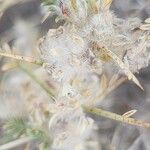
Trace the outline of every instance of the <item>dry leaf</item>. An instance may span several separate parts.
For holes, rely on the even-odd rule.
[[[105,53],[105,55],[107,55],[112,58],[121,69],[123,69],[123,70],[125,74],[128,78],[130,80],[131,80],[138,86],[143,90],[144,90],[143,88],[136,77],[134,75],[129,69],[127,65],[126,67],[126,63],[125,65],[120,58],[113,52],[108,49],[107,49],[104,47],[99,46],[99,44],[98,44],[94,42],[94,43],[91,44],[92,50],[95,55],[100,59],[101,59],[101,52]]]
[[[134,115],[137,111],[138,110],[131,110],[127,112],[122,115],[122,116],[126,117],[130,117]]]
[[[143,88],[136,77],[135,76],[129,69],[122,61],[116,54],[109,50],[103,47],[103,50],[104,48],[106,52],[110,57],[111,55],[111,57],[117,64],[122,70],[123,68],[123,70],[125,74],[128,78],[130,80],[131,80],[138,86],[143,90],[145,90]]]
[[[105,91],[107,89],[108,85],[108,79],[106,75],[104,74],[102,74],[101,79],[101,87],[102,91]]]

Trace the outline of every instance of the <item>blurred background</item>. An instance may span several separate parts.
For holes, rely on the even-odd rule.
[[[39,58],[36,46],[39,39],[47,33],[49,29],[58,27],[63,24],[63,22],[55,23],[56,15],[50,15],[46,20],[42,20],[46,13],[45,8],[41,7],[41,0],[23,0],[25,1],[20,1],[12,6],[7,8],[1,16],[0,21],[0,45],[2,50],[8,51],[14,48],[14,53],[26,56],[33,56]],[[123,84],[113,92],[107,96],[105,101],[103,101],[101,107],[107,110],[120,114],[122,114],[130,110],[135,109],[137,110],[137,113],[133,116],[139,119],[147,121],[150,121],[150,67],[148,67],[143,69],[136,75],[141,83],[145,90],[143,92],[131,82],[127,82]],[[92,116],[98,123],[99,129],[99,133],[98,133],[101,145],[101,150],[150,150],[150,130],[131,126],[106,119]],[[111,9],[114,13],[118,17],[127,19],[131,17],[137,17],[144,21],[145,19],[150,17],[150,0],[114,0]],[[0,79],[1,83],[8,82],[9,86],[10,90],[14,85],[17,86],[18,78],[23,78],[23,76],[16,77],[16,73],[14,70],[5,77],[5,72],[2,67],[4,62],[5,62],[4,58],[0,57]],[[0,97],[0,108],[1,108],[0,112],[3,110],[6,104],[4,104],[5,97]],[[21,105],[17,104],[19,109],[23,109]],[[22,150],[23,148],[19,146],[18,150]],[[1,114],[5,115],[6,111]],[[13,106],[14,101],[10,107]],[[9,82],[6,80],[12,80]],[[13,95],[9,95],[10,97]]]

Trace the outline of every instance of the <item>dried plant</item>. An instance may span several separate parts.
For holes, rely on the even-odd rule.
[[[56,29],[50,29],[47,34],[38,41],[38,47],[40,58],[36,59],[32,54],[31,57],[24,56],[14,53],[14,48],[12,49],[7,46],[1,48],[0,56],[13,60],[13,62],[4,63],[2,67],[3,71],[9,72],[10,70],[15,68],[18,72],[23,71],[18,75],[21,79],[16,82],[17,88],[13,91],[20,93],[20,97],[16,100],[22,100],[22,104],[25,109],[21,112],[19,109],[12,117],[5,121],[4,127],[9,136],[8,141],[13,140],[18,140],[18,138],[23,138],[22,143],[27,143],[31,144],[35,139],[39,149],[66,150],[70,149],[77,150],[93,149],[96,150],[102,149],[98,139],[98,125],[92,115],[100,116],[132,125],[144,128],[150,128],[150,123],[140,120],[132,118],[137,110],[131,110],[121,115],[104,110],[100,108],[103,102],[103,99],[127,79],[132,81],[143,90],[145,90],[135,75],[143,68],[148,67],[150,60],[150,18],[146,19],[144,23],[138,18],[130,18],[126,19],[118,18],[114,14],[110,9],[112,0],[43,0],[42,7],[48,7],[50,13],[58,15],[55,21],[64,20],[64,25]],[[2,82],[3,88],[8,89],[7,84],[13,87],[12,78],[7,81]],[[1,146],[9,148],[11,144]],[[4,49],[10,49],[9,53]],[[25,65],[25,62],[32,65]],[[6,117],[11,116],[10,112]]]

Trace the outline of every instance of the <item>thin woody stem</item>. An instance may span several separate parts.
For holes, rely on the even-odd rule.
[[[119,115],[115,113],[110,112],[105,110],[103,110],[99,108],[95,108],[87,106],[81,106],[84,108],[82,109],[89,113],[93,114],[107,118],[117,121],[125,123],[136,126],[138,126],[146,128],[150,128],[150,123],[139,120],[132,118]]]
[[[35,64],[41,66],[45,65],[44,64],[41,60],[37,60],[33,58],[29,57],[22,56],[14,54],[10,54],[2,52],[0,52],[0,56],[11,58],[18,60],[18,61],[22,61]]]

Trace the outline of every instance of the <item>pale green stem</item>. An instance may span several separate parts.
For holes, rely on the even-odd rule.
[[[51,97],[53,101],[55,101],[55,97],[54,96],[47,85],[45,84],[47,83],[45,83],[39,79],[38,78],[33,72],[24,65],[22,64],[18,64],[19,68],[23,71],[35,81],[48,95],[49,96]]]
[[[143,127],[148,128],[150,128],[150,123],[139,120],[134,119],[134,118],[127,117],[119,115],[118,114],[103,110],[99,108],[95,108],[87,106],[81,106],[84,108],[82,109],[89,113],[93,114],[107,118],[117,121],[125,123],[132,125]]]

